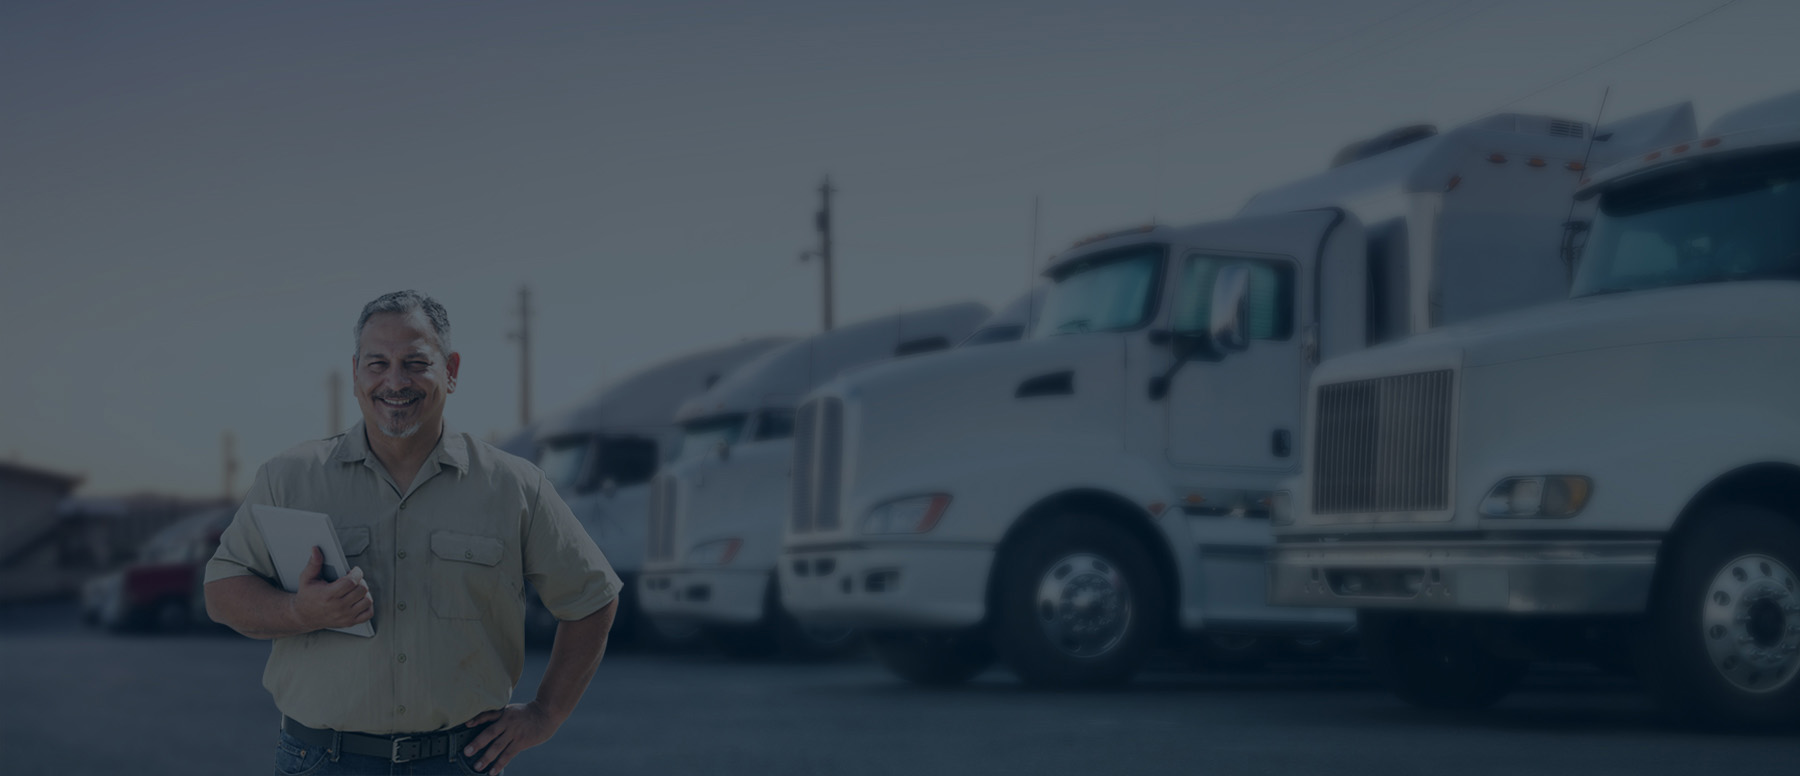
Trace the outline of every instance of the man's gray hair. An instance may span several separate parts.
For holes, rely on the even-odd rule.
[[[355,347],[353,357],[360,357],[361,336],[368,320],[375,314],[387,313],[408,314],[415,312],[422,314],[430,324],[442,353],[447,355],[451,352],[450,325],[446,309],[438,302],[430,297],[411,289],[384,294],[365,305],[354,328]]]

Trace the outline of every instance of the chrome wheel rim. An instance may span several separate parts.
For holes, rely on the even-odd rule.
[[[1770,693],[1790,685],[1800,670],[1800,582],[1792,570],[1775,558],[1749,553],[1725,564],[1715,575],[1705,594],[1701,622],[1702,634],[1711,663],[1724,679],[1739,690],[1755,693]]]
[[[1035,601],[1035,616],[1046,638],[1058,650],[1069,657],[1092,658],[1107,655],[1124,640],[1133,619],[1132,592],[1125,577],[1115,564],[1100,556],[1088,553],[1077,553],[1062,558],[1049,565],[1040,580]]]
[[[848,643],[854,635],[854,629],[846,626],[814,625],[802,625],[801,632],[805,638],[811,642],[813,646],[824,649],[832,649],[840,647]]]

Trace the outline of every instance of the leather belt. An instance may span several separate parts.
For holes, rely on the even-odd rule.
[[[324,748],[337,747],[340,753],[387,759],[396,764],[434,757],[447,757],[474,737],[483,728],[472,728],[416,734],[379,735],[311,728],[284,716],[281,728],[283,732],[310,745]]]

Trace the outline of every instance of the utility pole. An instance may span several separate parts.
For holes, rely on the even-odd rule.
[[[520,427],[529,425],[531,421],[530,401],[531,397],[530,338],[530,322],[532,313],[529,287],[521,286],[519,293],[519,306],[517,312],[519,316],[519,327],[517,331],[509,333],[509,338],[520,343]]]
[[[222,436],[222,470],[223,500],[227,502],[235,501],[235,477],[238,468],[238,464],[235,448],[235,435],[228,429]]]
[[[337,434],[342,430],[341,421],[341,396],[342,392],[341,373],[336,370],[332,370],[327,380],[328,400],[328,421],[327,437]]]
[[[831,185],[828,175],[822,182],[818,190],[821,196],[821,209],[816,213],[815,224],[820,236],[820,248],[815,251],[803,251],[800,257],[803,262],[811,258],[817,257],[821,260],[822,270],[822,298],[823,330],[830,331],[833,327],[833,269],[831,219],[831,197],[837,190]]]

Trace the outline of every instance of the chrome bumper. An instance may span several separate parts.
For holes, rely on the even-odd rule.
[[[1630,614],[1646,610],[1661,539],[1506,540],[1456,539],[1399,541],[1359,539],[1351,541],[1278,541],[1270,560],[1270,602],[1279,605],[1545,614]]]

